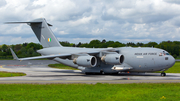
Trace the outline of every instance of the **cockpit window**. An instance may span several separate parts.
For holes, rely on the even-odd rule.
[[[163,50],[164,55],[170,55],[168,52],[164,51]]]
[[[163,51],[163,55],[166,55],[165,51]]]
[[[162,53],[159,53],[159,56],[171,55],[167,52],[163,51]]]
[[[166,55],[171,55],[168,53],[166,53]]]

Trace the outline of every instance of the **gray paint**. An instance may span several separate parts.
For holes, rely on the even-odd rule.
[[[53,25],[48,24],[44,18],[38,18],[40,19],[36,19],[28,22],[8,22],[5,24],[15,24],[22,23],[26,23],[31,26],[31,27],[37,38],[41,44],[44,48],[47,47],[62,47],[57,39],[54,35],[52,31],[52,30],[48,27]],[[52,39],[50,40],[52,41],[48,41],[48,38]]]
[[[31,23],[30,25],[32,29],[36,35],[36,36],[44,48],[45,47],[50,47],[61,46],[60,44],[52,32],[47,23],[45,19],[41,18],[39,19],[34,20],[31,22],[42,22],[40,23]],[[50,38],[50,41],[48,41],[48,38]]]
[[[164,50],[156,48],[147,48],[149,47],[143,48],[137,48],[127,47],[123,47],[121,48],[117,48],[115,49],[120,51],[120,54],[123,54],[125,59],[123,64],[121,65],[115,65],[115,67],[133,67],[129,70],[125,69],[126,70],[125,71],[134,72],[147,72],[160,71],[164,69],[167,69],[173,66],[175,62],[175,59],[170,55],[165,55],[159,56],[159,54],[166,50]],[[105,49],[95,49],[81,48],[63,47],[52,47],[50,48],[45,48],[38,51],[38,52],[43,54],[44,55],[57,54],[63,54],[67,53],[74,54],[78,54],[83,52],[96,51],[101,51]],[[100,72],[100,70],[113,73],[118,71],[115,71],[111,69],[114,65],[109,65],[101,61],[100,59],[101,58],[96,55],[95,56],[99,59],[97,67],[87,68],[84,70],[81,71],[88,72]],[[73,64],[73,61],[71,60],[67,61],[66,60],[66,64]],[[135,55],[135,53],[147,53],[147,55]],[[156,53],[156,55],[150,55],[150,53]],[[76,66],[70,65],[73,67],[77,68],[77,64]],[[168,60],[165,60],[166,57],[168,57]],[[59,60],[60,63],[65,63],[63,62]],[[119,71],[124,71],[123,69]],[[73,50],[73,51],[70,50],[74,49]]]
[[[44,58],[48,58],[63,64],[76,68],[81,69],[82,72],[100,73],[101,72],[109,73],[126,72],[149,72],[160,71],[164,71],[173,66],[175,62],[175,59],[164,50],[156,48],[147,48],[149,47],[143,48],[134,48],[130,47],[114,48],[86,48],[66,47],[62,47],[57,40],[46,22],[45,19],[41,18],[42,19],[37,19],[30,22],[29,22],[31,27],[35,33],[40,42],[43,46],[44,48],[40,50],[36,51],[42,55],[43,56],[25,58],[21,58],[19,59],[11,49],[11,51],[14,57],[18,60],[26,60]],[[94,67],[84,67],[73,63],[74,59],[79,57],[80,56],[89,56],[87,55],[95,56],[97,60],[97,65]],[[123,55],[124,57],[124,61],[121,65],[109,64],[106,63],[101,60],[102,56],[106,55],[107,54],[112,54]],[[51,42],[47,41],[48,38],[52,38]],[[166,53],[166,55],[163,54],[164,53]]]

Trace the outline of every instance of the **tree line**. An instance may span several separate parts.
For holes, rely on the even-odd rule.
[[[62,46],[73,47],[78,47],[95,48],[104,48],[111,47],[115,48],[120,47],[130,47],[128,46],[135,47],[152,47],[159,48],[163,49],[167,51],[173,56],[176,58],[180,55],[180,41],[163,41],[158,44],[159,43],[153,42],[143,43],[139,42],[137,43],[129,42],[125,44],[118,41],[111,41],[101,40],[103,41],[97,40],[93,40],[88,43],[83,43],[79,42],[78,44],[70,43],[67,41],[60,42],[60,43]],[[8,58],[12,58],[12,55],[9,48],[11,47],[20,58],[26,57],[39,56],[40,54],[36,52],[38,50],[44,48],[39,43],[35,43],[31,42],[32,43],[27,43],[12,45],[5,45],[7,44],[0,45],[0,58],[3,59]]]

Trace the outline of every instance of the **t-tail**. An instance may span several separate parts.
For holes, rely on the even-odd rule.
[[[50,26],[53,26],[50,24],[48,24],[44,18],[38,18],[40,19],[36,19],[28,22],[7,22],[7,24],[23,23],[26,23],[31,26],[32,29],[39,41],[44,48],[47,47],[62,47],[61,45],[57,39],[54,35],[51,29],[50,30]]]

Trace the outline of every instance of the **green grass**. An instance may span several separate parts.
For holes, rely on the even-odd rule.
[[[180,62],[175,62],[174,66],[170,68],[166,71],[164,72],[169,73],[180,73]]]
[[[180,95],[180,83],[154,84],[145,84],[147,83],[139,84],[102,84],[99,83],[95,84],[48,84],[44,85],[36,84],[0,84],[0,100],[9,101],[39,101],[91,101],[140,101],[178,101],[180,98],[179,93]]]
[[[18,73],[10,72],[0,71],[0,77],[8,77],[21,76],[25,76],[27,74],[22,73]]]
[[[180,73],[180,62],[178,61],[176,62],[175,63],[172,67],[165,71],[165,73]],[[161,73],[161,71],[156,71],[158,72],[154,72],[157,73]]]
[[[62,69],[66,69],[75,70],[79,70],[75,68],[74,68],[61,64],[49,64],[48,66],[53,68]]]

